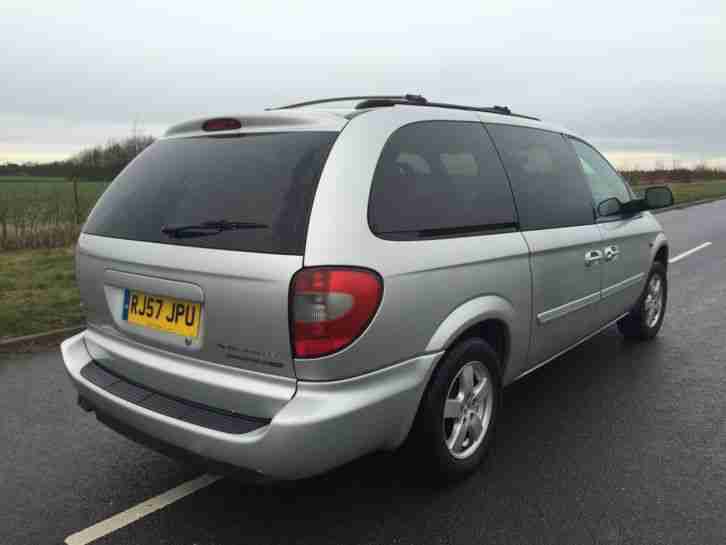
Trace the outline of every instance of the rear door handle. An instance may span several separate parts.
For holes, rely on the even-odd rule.
[[[612,245],[604,249],[604,257],[606,261],[611,261],[616,259],[621,254],[617,245]]]
[[[597,250],[591,250],[585,254],[585,266],[588,267],[595,263],[599,262],[603,257],[603,253]]]

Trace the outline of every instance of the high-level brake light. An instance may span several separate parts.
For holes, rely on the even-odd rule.
[[[204,131],[208,131],[235,130],[241,128],[241,123],[239,120],[232,118],[217,118],[208,120],[203,123],[202,128]]]

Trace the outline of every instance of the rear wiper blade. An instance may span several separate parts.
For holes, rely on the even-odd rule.
[[[165,225],[161,228],[161,232],[171,237],[178,238],[213,235],[221,232],[230,230],[253,229],[259,229],[268,228],[268,225],[262,223],[219,220],[214,221],[207,221],[196,224],[176,225]]]

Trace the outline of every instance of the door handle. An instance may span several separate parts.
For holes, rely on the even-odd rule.
[[[616,259],[621,254],[617,245],[612,245],[604,249],[604,257],[606,261],[611,261]]]
[[[588,267],[595,263],[599,262],[603,257],[603,253],[597,250],[591,250],[585,254],[585,266]]]

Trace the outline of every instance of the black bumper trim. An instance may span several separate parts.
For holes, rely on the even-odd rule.
[[[218,431],[233,434],[245,434],[265,426],[270,420],[253,417],[224,411],[196,403],[172,397],[131,382],[109,371],[94,361],[84,367],[80,373],[82,377],[111,394],[122,399],[158,413],[193,424]]]
[[[96,417],[100,422],[121,435],[143,446],[147,447],[168,457],[190,465],[208,473],[230,477],[247,484],[268,483],[270,478],[251,470],[235,466],[205,457],[171,444],[149,435],[118,420],[110,415],[99,410],[95,410]]]

